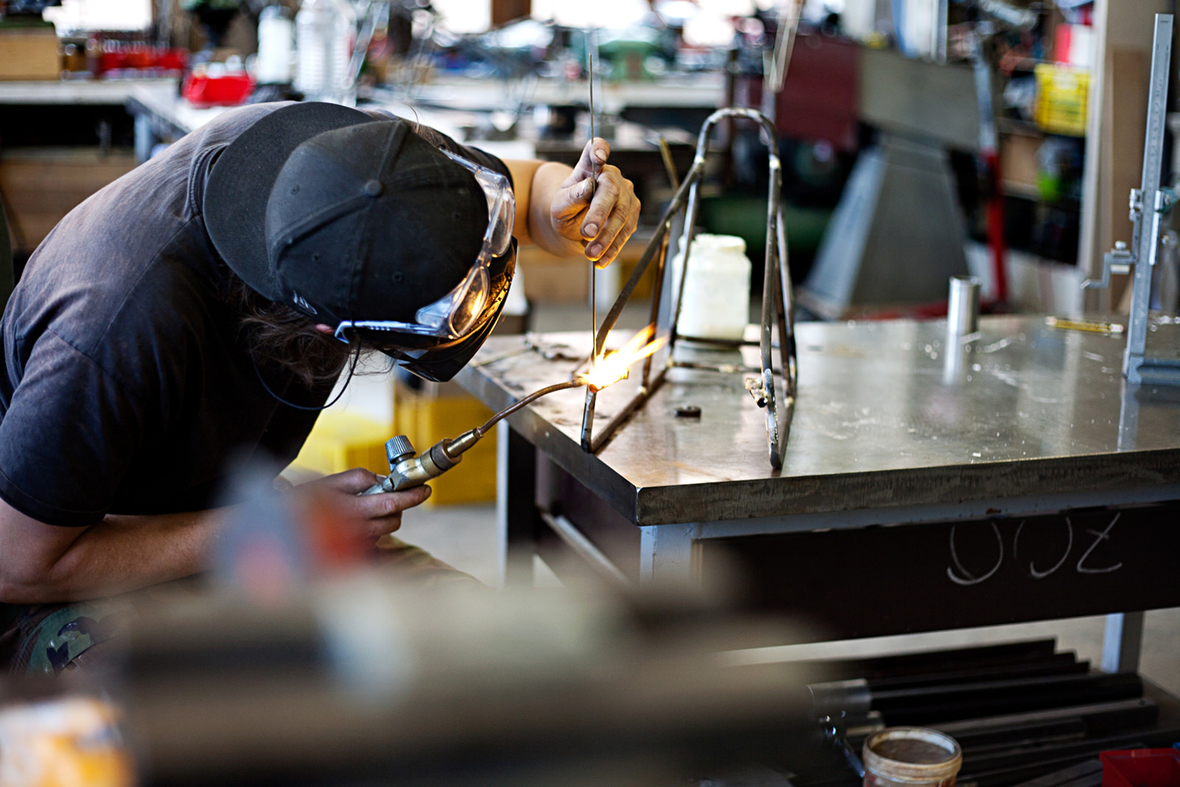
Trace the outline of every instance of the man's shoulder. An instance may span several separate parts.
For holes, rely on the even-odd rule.
[[[255,123],[273,112],[297,102],[283,101],[248,105],[224,110],[209,122],[187,135],[197,146],[229,144]]]
[[[22,280],[5,315],[5,333],[21,345],[29,346],[45,333],[53,333],[81,353],[106,367],[109,360],[153,355],[165,347],[179,347],[192,341],[194,336],[224,321],[226,308],[219,293],[219,283],[201,275],[198,269],[177,256],[162,251],[147,265],[121,264],[119,259],[97,260],[91,267],[81,264],[63,265],[61,270],[46,269],[41,275]]]

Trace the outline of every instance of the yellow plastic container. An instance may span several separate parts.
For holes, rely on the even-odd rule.
[[[1034,69],[1037,86],[1037,96],[1034,115],[1037,125],[1048,133],[1079,137],[1085,136],[1090,75],[1087,70],[1056,64],[1037,64]]]
[[[347,412],[326,412],[321,414],[297,457],[292,464],[297,467],[326,475],[337,473],[356,467],[362,467],[383,475],[388,474],[389,470],[384,447],[386,441],[393,433],[390,426],[370,418]]]
[[[348,411],[322,413],[292,466],[326,475],[361,466],[383,476],[389,472],[384,443],[395,434],[407,435],[417,451],[422,452],[443,438],[452,438],[486,421],[493,413],[455,384],[424,383],[421,389],[412,388],[402,381],[394,381],[394,422],[390,425]],[[425,505],[467,504],[494,501],[496,496],[496,435],[494,430],[463,455],[460,464],[430,483],[433,493]]]
[[[454,383],[438,384],[425,382],[420,389],[412,388],[400,379],[394,385],[394,427],[391,433],[407,435],[417,451],[424,451],[443,438],[451,438],[484,423],[493,413]],[[494,501],[496,497],[496,434],[494,430],[462,456],[462,460],[456,467],[430,482],[433,492],[426,505],[467,504]]]

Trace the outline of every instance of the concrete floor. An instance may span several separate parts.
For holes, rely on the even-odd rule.
[[[748,663],[800,658],[841,657],[954,647],[975,644],[1050,637],[1057,637],[1059,650],[1074,650],[1080,659],[1088,659],[1095,667],[1101,662],[1105,617],[1088,617],[1045,622],[830,643],[767,648],[734,654],[737,661]],[[468,506],[442,506],[414,510],[405,515],[399,537],[428,550],[437,557],[495,587],[500,581],[494,504]],[[1180,697],[1180,608],[1147,612],[1140,675]],[[538,559],[538,585],[553,587],[559,583]]]

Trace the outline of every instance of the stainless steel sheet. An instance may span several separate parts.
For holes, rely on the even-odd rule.
[[[1049,328],[1039,316],[981,317],[979,332],[965,337],[949,337],[944,320],[798,324],[799,387],[781,472],[771,471],[765,460],[765,419],[743,387],[745,376],[674,369],[665,384],[595,457],[582,452],[578,442],[584,395],[578,390],[553,394],[514,417],[512,426],[637,525],[647,525],[940,504],[1088,491],[1180,485],[1180,392],[1164,388],[1126,386],[1120,372],[1124,337]],[[459,381],[495,410],[537,388],[568,378],[573,362],[545,359],[535,351],[518,352],[520,337],[492,339]],[[632,396],[639,382],[629,379],[599,393],[597,417],[606,420]],[[546,334],[545,344],[566,344],[573,355],[589,351],[588,333]],[[699,406],[700,419],[676,417],[677,407]],[[706,355],[736,364],[743,360],[736,350]],[[744,362],[755,365],[757,348],[747,348]],[[1176,332],[1180,326],[1160,324],[1159,331]]]

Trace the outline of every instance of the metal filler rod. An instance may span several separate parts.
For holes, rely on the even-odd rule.
[[[588,64],[587,72],[589,95],[588,99],[589,125],[591,182],[590,189],[591,201],[596,192],[597,174],[596,160],[592,145],[595,137],[596,123],[594,100],[594,68],[596,39],[591,28],[585,32]],[[596,337],[598,332],[597,313],[597,265],[595,261],[590,261],[590,288],[589,296],[591,315],[591,334],[592,344],[589,362],[591,375],[596,368],[602,348]],[[591,386],[585,403],[583,420],[593,422],[596,400],[596,393]],[[590,444],[584,437],[581,444],[584,450],[591,451]]]
[[[597,176],[597,163],[593,148],[593,141],[596,135],[596,121],[594,101],[595,56],[596,42],[593,31],[589,30],[587,34],[588,79],[589,95],[588,99],[590,154],[590,196],[592,201],[596,192]],[[596,261],[591,261],[590,274],[591,337],[595,335],[597,328],[596,308],[597,304],[597,292],[596,279],[598,267]],[[592,371],[596,366],[600,350],[596,345],[592,350],[590,363]]]

